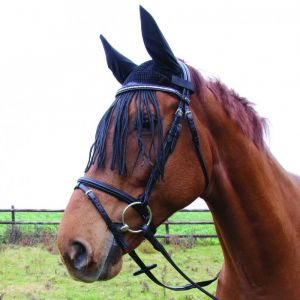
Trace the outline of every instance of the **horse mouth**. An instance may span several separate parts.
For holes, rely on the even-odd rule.
[[[122,255],[123,253],[120,247],[116,244],[115,239],[113,239],[113,241],[107,254],[107,256],[105,260],[103,260],[103,262],[100,267],[98,279],[96,280],[101,281],[108,280],[114,277],[120,272],[122,265]]]

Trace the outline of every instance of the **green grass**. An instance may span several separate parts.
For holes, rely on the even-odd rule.
[[[52,213],[46,212],[16,212],[15,217],[16,215],[16,221],[60,221],[61,218],[63,213],[57,212],[50,212]],[[0,219],[2,220],[6,220],[10,221],[11,219],[11,213],[9,212],[0,212]]]
[[[16,220],[14,221],[30,221],[59,222],[62,216],[62,213],[56,213],[36,212],[16,212],[15,217],[16,215]],[[40,231],[44,231],[56,233],[57,229],[57,225],[19,225],[22,232],[27,233],[31,233]],[[9,212],[0,212],[0,220],[3,221],[11,221],[11,213]],[[3,235],[7,229],[7,228],[11,228],[11,225],[0,225],[0,235]]]
[[[198,291],[176,292],[169,291],[155,285],[151,282],[143,275],[136,277],[130,276],[137,268],[135,264],[127,254],[124,258],[124,264],[121,273],[115,278],[109,281],[87,284],[72,280],[67,273],[66,269],[62,263],[58,254],[52,254],[40,247],[25,247],[0,245],[0,298],[6,300],[12,299],[16,299],[20,300],[25,299],[61,299],[59,300],[68,299],[106,300],[113,299],[166,299],[171,300],[180,299],[184,300],[201,299],[209,299]],[[203,280],[211,278],[220,270],[223,259],[222,253],[219,245],[203,246],[199,244],[190,249],[183,248],[177,245],[166,247],[171,254],[174,260],[195,280]],[[159,254],[153,251],[150,245],[143,243],[138,251],[141,257],[148,263],[156,263],[160,266],[154,271],[158,278],[172,285],[185,284]],[[214,292],[216,288],[216,282],[207,289],[211,292]],[[1,298],[1,294],[5,296]]]
[[[187,234],[189,235],[194,233],[203,234],[215,234],[215,232],[214,225],[202,225],[196,224],[198,225],[179,225],[171,224],[173,225],[169,225],[170,230],[170,234]],[[169,221],[212,221],[212,216],[210,212],[177,212],[169,218]],[[165,232],[164,228],[162,227],[165,225],[161,225],[159,230],[163,233]]]
[[[215,234],[215,230],[214,225],[169,225],[170,234],[184,234],[188,235],[197,234]],[[24,213],[18,212],[16,214],[16,221],[55,221],[59,222],[62,216],[62,213],[49,213],[41,212],[43,213],[27,212]],[[210,212],[178,212],[169,218],[170,221],[212,221],[212,216]],[[57,226],[53,225],[20,225],[20,230],[24,233],[38,234],[44,231],[54,233],[57,231]],[[6,213],[0,212],[0,220],[7,221],[11,221],[11,213]],[[0,225],[0,236],[3,236],[8,228],[11,228],[11,225]],[[157,234],[165,234],[165,228],[163,224],[158,229]],[[206,244],[207,242],[214,243],[218,243],[218,239],[206,239]]]

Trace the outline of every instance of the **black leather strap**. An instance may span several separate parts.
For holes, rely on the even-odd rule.
[[[204,192],[207,188],[209,183],[209,178],[205,161],[203,158],[203,156],[200,149],[201,149],[200,140],[197,131],[192,115],[192,113],[189,108],[187,104],[185,107],[185,115],[187,122],[189,126],[192,137],[193,142],[196,154],[205,179],[205,183]]]
[[[79,189],[83,191],[94,206],[100,214],[119,245],[126,253],[129,249],[128,244],[121,233],[118,228],[112,221],[105,210],[101,203],[96,196],[88,187],[81,183],[78,183],[75,188],[75,189]]]
[[[78,179],[78,182],[82,183],[86,185],[97,189],[107,193],[119,199],[121,199],[128,204],[130,204],[134,202],[139,201],[139,199],[137,199],[126,193],[108,184],[101,181],[96,180],[88,177],[82,177]]]
[[[191,289],[196,288],[205,294],[212,299],[217,300],[218,300],[215,296],[206,291],[203,287],[210,284],[216,280],[218,279],[219,275],[218,273],[213,279],[201,282],[195,282],[186,275],[176,264],[172,259],[161,243],[159,242],[151,232],[148,227],[149,226],[144,225],[143,228],[143,234],[146,239],[151,243],[155,250],[159,251],[165,258],[176,271],[186,280],[191,284],[188,284],[188,285],[174,289],[174,287],[170,287],[170,289],[175,290],[187,290]],[[152,272],[144,270],[146,271],[145,272],[150,273]],[[163,285],[164,287],[169,288],[168,286]]]
[[[141,202],[140,198],[135,198],[128,194],[116,188],[101,181],[88,177],[82,177],[78,179],[78,183],[80,183],[94,188],[102,191],[113,196],[118,199],[128,204],[130,204],[134,202]],[[140,215],[144,220],[148,220],[148,211],[145,206],[141,205],[137,206],[133,206],[133,210],[134,208]],[[151,222],[151,229],[155,234],[156,230],[155,227],[154,227]]]
[[[139,275],[143,273],[156,284],[165,288],[175,291],[186,291],[195,288],[195,286],[191,284],[189,284],[181,286],[170,286],[165,284],[158,280],[155,276],[150,270],[156,267],[156,265],[146,266],[142,260],[140,258],[135,251],[131,251],[129,254],[131,257],[137,264],[141,269],[138,275]],[[195,283],[202,288],[209,285],[218,279],[219,274],[217,274],[213,279],[199,282]],[[217,299],[215,297],[211,299]]]

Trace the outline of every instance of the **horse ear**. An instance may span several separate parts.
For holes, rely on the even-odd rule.
[[[107,64],[109,68],[112,72],[117,80],[122,84],[131,72],[137,65],[113,48],[104,37],[103,35],[100,35],[100,38],[103,45],[106,56]]]
[[[181,73],[181,68],[178,62],[166,40],[160,30],[153,17],[140,5],[140,13],[142,34],[144,43],[147,51],[154,61],[163,67],[176,73]]]

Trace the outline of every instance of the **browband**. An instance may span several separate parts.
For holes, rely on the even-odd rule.
[[[187,105],[188,104],[190,103],[190,99],[185,95],[177,90],[169,87],[156,85],[148,84],[135,83],[131,83],[126,85],[125,85],[117,91],[116,96],[129,91],[140,90],[152,90],[165,92],[176,95],[179,99],[184,101]]]

